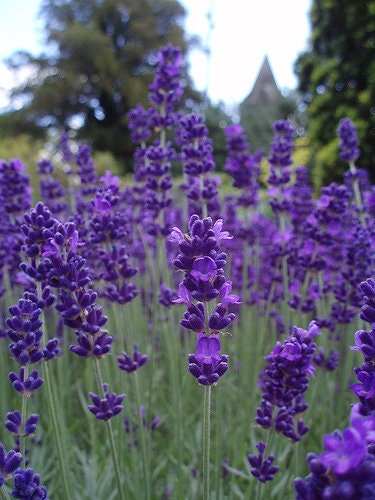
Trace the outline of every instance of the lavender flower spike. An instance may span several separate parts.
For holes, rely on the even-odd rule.
[[[338,136],[340,140],[339,146],[340,152],[340,158],[348,162],[355,162],[360,155],[360,150],[358,147],[358,138],[357,131],[355,126],[349,118],[345,118],[339,121],[339,125],[337,130]]]

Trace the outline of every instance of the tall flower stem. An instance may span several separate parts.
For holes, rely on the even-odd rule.
[[[0,499],[3,500],[10,500],[11,497],[10,497],[8,492],[5,487],[1,487],[0,490]]]
[[[119,500],[125,500],[125,496],[123,492],[121,477],[120,467],[118,459],[112,426],[111,421],[107,419],[106,426],[111,455],[113,465],[115,473],[115,477],[118,490],[118,496]],[[94,370],[100,396],[104,398],[103,381],[99,361],[95,356],[94,361]]]
[[[62,439],[62,435],[64,435],[61,424],[56,411],[56,403],[54,395],[57,392],[52,389],[53,382],[48,361],[43,362],[43,369],[44,387],[46,392],[48,409],[52,426],[52,433],[60,469],[62,478],[64,498],[72,498],[70,490],[70,484],[68,479],[67,466],[70,462],[66,457],[65,448]],[[47,334],[46,327],[47,323],[43,309],[41,315],[43,325],[45,326],[44,339]],[[38,297],[42,297],[41,283],[37,281],[37,289]]]
[[[25,426],[26,418],[28,397],[24,395],[22,396],[21,415],[21,420],[23,423]],[[26,443],[26,436],[24,435],[20,437],[20,452],[24,457],[25,455]],[[27,365],[23,368],[25,368],[25,372],[24,376],[26,381],[28,374],[28,367]]]
[[[135,388],[135,393],[137,408],[139,419],[139,426],[141,443],[142,455],[142,464],[144,477],[145,487],[145,499],[150,500],[151,496],[150,480],[149,473],[149,463],[148,459],[149,455],[147,447],[146,440],[144,425],[140,407],[140,403],[139,396],[140,392],[139,387],[138,373],[136,370],[134,374]]]
[[[204,395],[203,418],[203,500],[208,500],[210,496],[210,466],[211,444],[211,385],[204,386]]]

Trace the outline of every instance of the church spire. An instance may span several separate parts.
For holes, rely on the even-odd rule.
[[[261,104],[266,103],[272,101],[276,98],[280,97],[280,92],[278,88],[270,66],[269,61],[267,55],[264,58],[261,68],[252,90],[248,97],[245,99],[244,104]]]

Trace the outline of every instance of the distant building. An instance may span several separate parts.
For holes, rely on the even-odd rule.
[[[267,56],[265,56],[259,73],[256,80],[253,88],[249,95],[245,99],[242,104],[244,110],[248,106],[268,103],[268,102],[272,101],[281,97],[281,94],[276,83],[274,76],[271,69],[269,61]]]
[[[285,119],[295,111],[296,104],[282,95],[277,85],[267,56],[265,56],[261,67],[253,88],[250,93],[243,101],[240,105],[240,122],[247,133],[252,150],[262,148],[267,152],[273,136],[272,126],[273,122],[279,119]]]

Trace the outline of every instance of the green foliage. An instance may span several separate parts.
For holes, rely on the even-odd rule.
[[[59,2],[45,0],[40,11],[45,24],[46,53],[36,57],[26,53],[15,53],[8,62],[10,69],[28,68],[32,75],[21,85],[13,90],[13,97],[22,98],[25,104],[22,110],[13,113],[13,119],[22,120],[26,126],[34,130],[53,126],[59,128],[66,126],[78,128],[80,137],[91,140],[96,150],[110,150],[116,157],[121,158],[125,168],[130,169],[133,146],[130,141],[127,126],[126,113],[139,102],[147,105],[148,86],[151,82],[158,49],[168,43],[180,46],[185,55],[188,45],[182,25],[185,14],[183,7],[176,0],[99,0],[64,0]],[[186,74],[185,98],[198,100],[198,95],[192,91],[190,81]]]
[[[307,107],[308,127],[308,134],[313,152],[311,164],[316,185],[322,185],[334,181],[341,181],[346,167],[345,163],[337,160],[337,144],[335,132],[340,118],[349,117],[357,127],[362,153],[357,165],[368,169],[374,180],[375,176],[373,165],[373,141],[375,130],[375,1],[357,2],[346,0],[339,2],[328,0],[314,0],[310,15],[312,30],[310,41],[310,49],[299,56],[295,64],[295,70],[299,80],[298,89],[302,94]]]

